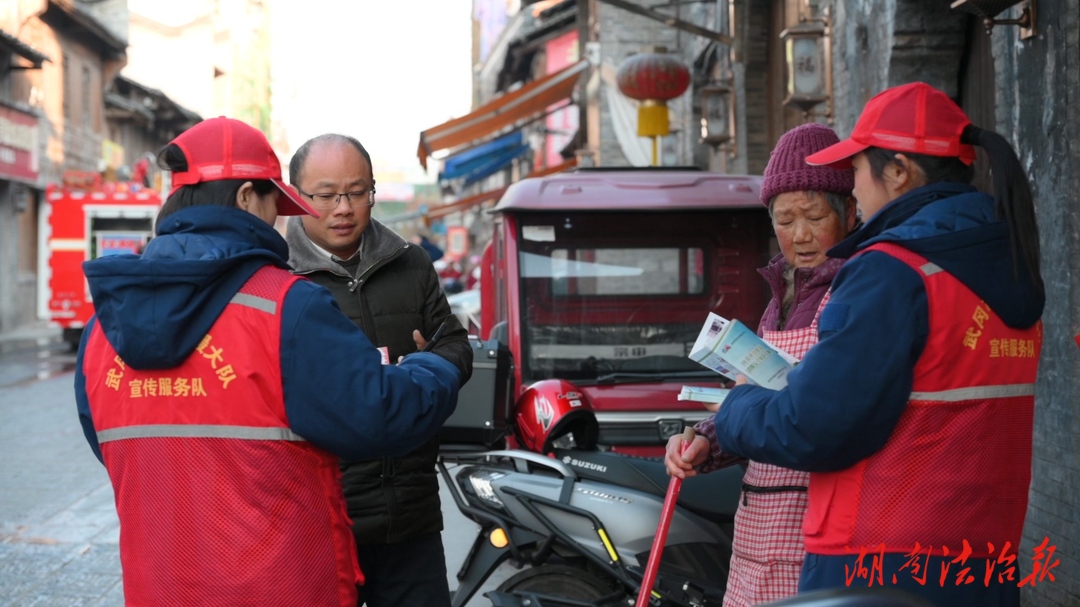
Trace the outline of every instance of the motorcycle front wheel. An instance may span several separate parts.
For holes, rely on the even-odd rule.
[[[607,597],[613,593],[612,589],[598,578],[586,572],[565,565],[541,565],[521,572],[506,580],[498,587],[497,591],[506,593],[525,592],[565,598],[580,601],[591,601]]]

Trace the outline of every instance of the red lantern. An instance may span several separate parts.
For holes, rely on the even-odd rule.
[[[650,52],[632,55],[619,66],[616,75],[617,84],[621,92],[631,98],[642,101],[646,100],[665,101],[678,97],[686,91],[689,86],[691,78],[689,69],[681,62],[667,53]]]
[[[683,63],[666,52],[665,47],[654,47],[653,51],[633,55],[625,60],[618,68],[616,74],[616,82],[621,92],[629,97],[640,101],[638,117],[638,136],[653,137],[653,165],[658,164],[657,136],[665,136],[669,134],[668,110],[665,101],[678,97],[686,91],[691,81],[690,71]]]

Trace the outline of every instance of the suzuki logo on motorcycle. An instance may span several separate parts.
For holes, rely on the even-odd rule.
[[[599,464],[575,459],[569,456],[564,456],[562,461],[566,464],[585,469],[594,470],[602,473],[606,473],[607,467]]]
[[[628,504],[633,503],[632,500],[624,497],[587,489],[579,488],[575,488],[574,490],[579,493],[593,497],[599,498],[604,500],[621,502]]]
[[[554,418],[554,409],[548,400],[542,395],[537,395],[535,402],[535,410],[536,416],[541,425],[544,432],[548,431]]]

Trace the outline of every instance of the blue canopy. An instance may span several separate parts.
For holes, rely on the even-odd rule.
[[[439,176],[440,181],[464,178],[464,184],[467,185],[489,176],[506,167],[515,159],[530,150],[523,131],[519,130],[445,158],[444,167]]]

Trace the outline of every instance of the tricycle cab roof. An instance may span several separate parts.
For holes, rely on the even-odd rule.
[[[762,178],[758,176],[721,174],[701,171],[682,170],[646,169],[636,167],[632,170],[606,170],[590,169],[521,180],[509,186],[492,213],[505,213],[583,210],[598,211],[657,211],[761,208],[760,191]]]

